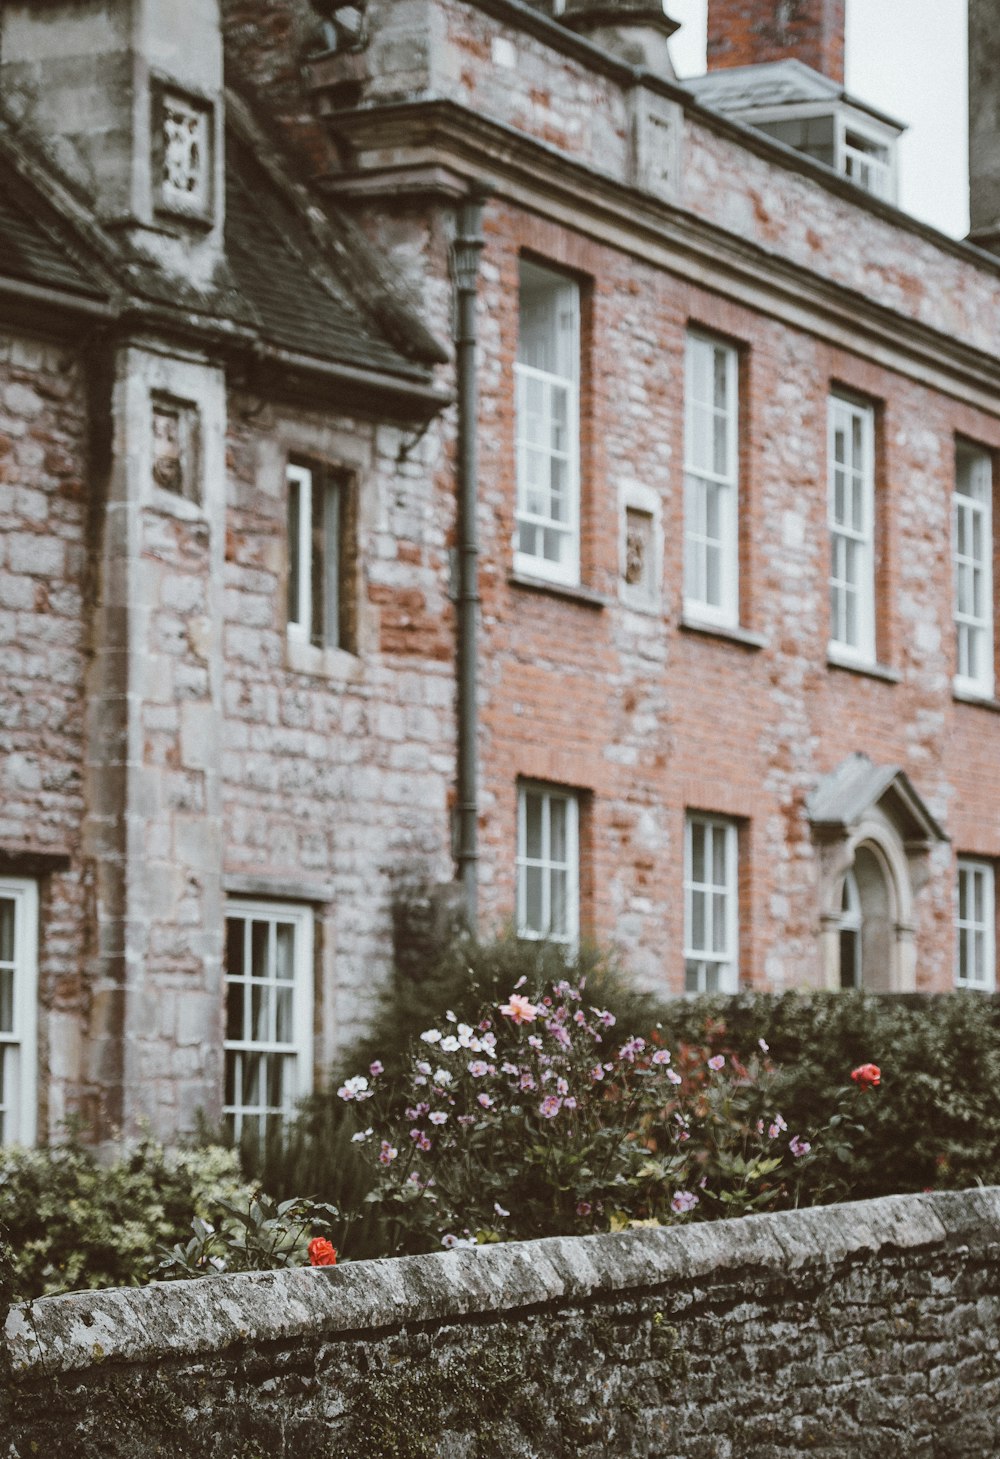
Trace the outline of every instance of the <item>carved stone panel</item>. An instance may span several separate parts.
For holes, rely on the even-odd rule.
[[[198,453],[198,412],[194,404],[155,394],[152,398],[151,433],[152,479],[156,487],[194,502],[201,500]]]
[[[212,213],[212,175],[213,171],[212,144],[212,109],[208,104],[167,89],[160,92],[155,134],[153,140],[155,201],[158,211],[209,221]]]

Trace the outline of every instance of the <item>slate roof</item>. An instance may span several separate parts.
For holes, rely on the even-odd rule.
[[[226,252],[235,285],[261,335],[270,343],[289,351],[397,374],[423,377],[426,373],[393,344],[366,313],[332,258],[320,248],[295,207],[273,186],[241,140],[230,133],[227,151]]]
[[[18,282],[42,287],[71,304],[73,295],[103,300],[111,313],[153,310],[157,320],[224,337],[231,345],[264,346],[296,356],[295,368],[308,370],[310,361],[368,371],[427,390],[431,366],[447,357],[421,320],[396,293],[392,279],[362,234],[345,218],[323,207],[307,185],[294,181],[291,161],[262,133],[240,97],[231,96],[227,130],[225,259],[209,287],[197,288],[102,228],[80,192],[60,178],[30,136],[22,136],[0,115],[0,287],[16,293]]]
[[[41,196],[26,186],[9,165],[7,159],[0,156],[0,278],[16,279],[39,286],[95,297],[107,296],[106,285],[95,270],[89,267],[78,250],[72,247],[67,231]]]

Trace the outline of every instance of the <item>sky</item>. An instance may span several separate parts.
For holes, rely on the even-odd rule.
[[[963,237],[968,229],[967,145],[967,0],[847,0],[846,85],[848,92],[909,126],[901,141],[901,207],[952,236]],[[680,78],[704,73],[707,0],[666,0],[666,12],[683,26],[671,42],[672,59]]]

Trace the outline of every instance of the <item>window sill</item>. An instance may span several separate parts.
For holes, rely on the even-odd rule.
[[[286,665],[291,671],[332,680],[349,681],[358,679],[361,674],[361,661],[358,656],[340,648],[319,646],[288,635],[286,639]]]
[[[508,576],[508,582],[513,586],[525,590],[538,592],[573,602],[594,609],[601,610],[609,605],[609,599],[593,590],[580,585],[567,584],[512,571]]]
[[[679,626],[682,631],[719,639],[737,644],[742,647],[756,651],[766,647],[767,641],[765,636],[737,626],[730,626],[714,624],[685,615],[680,619]]]
[[[956,702],[967,704],[1000,713],[1000,701],[991,696],[978,693],[973,690],[953,685],[952,697]]]
[[[876,679],[893,684],[900,683],[902,676],[899,671],[890,668],[876,663],[868,663],[838,657],[832,653],[828,653],[827,660],[828,667]]]

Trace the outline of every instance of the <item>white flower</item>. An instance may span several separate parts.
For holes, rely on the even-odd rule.
[[[464,1023],[460,1023],[457,1027],[457,1036],[460,1043],[463,1047],[468,1047],[474,1035],[472,1027]]]
[[[423,1032],[420,1036],[421,1040],[430,1044],[436,1043],[440,1041],[442,1036],[439,1030],[433,1028]]]
[[[432,1071],[430,1063],[424,1060],[416,1062],[416,1068],[419,1073],[429,1077]]]
[[[433,1078],[433,1082],[438,1085],[446,1085],[452,1082],[452,1076],[450,1072],[440,1067],[434,1074]]]
[[[435,1125],[442,1125],[447,1121],[448,1117],[447,1112],[441,1111],[431,1111],[428,1117],[430,1122]]]
[[[351,1137],[352,1143],[362,1143],[373,1134],[373,1128],[369,1127],[365,1130],[354,1133]]]
[[[446,1019],[452,1023],[456,1023],[457,1021],[456,1015],[449,1009],[446,1013]]]
[[[368,1078],[359,1075],[348,1079],[338,1090],[338,1096],[345,1100],[362,1100],[369,1097],[368,1088]]]
[[[499,1202],[494,1202],[494,1210],[497,1215],[503,1218],[509,1217],[510,1211],[501,1206]]]
[[[460,1047],[458,1039],[450,1035],[442,1039],[441,1044],[441,1050],[447,1053],[452,1053],[457,1051]]]

